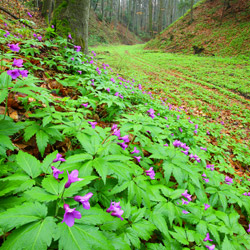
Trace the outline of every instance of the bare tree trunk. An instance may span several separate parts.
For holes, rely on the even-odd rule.
[[[158,22],[158,34],[161,30],[162,32],[162,26],[163,12],[163,0],[160,0],[159,7]]]
[[[193,21],[193,8],[194,0],[191,0],[191,3],[190,10],[191,8],[190,13],[190,23],[194,22]]]

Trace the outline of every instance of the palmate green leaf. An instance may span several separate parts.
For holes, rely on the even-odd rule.
[[[10,197],[6,197],[0,198],[0,207],[6,209],[8,209],[19,205],[25,201],[25,198],[21,197],[12,196]]]
[[[21,151],[20,150],[16,158],[17,163],[27,174],[33,178],[37,177],[41,172],[41,163],[33,156],[25,152]]]
[[[48,134],[43,131],[44,130],[39,130],[36,134],[36,140],[39,151],[43,157],[44,153],[44,152],[49,140],[49,138]]]
[[[0,196],[3,196],[11,192],[12,192],[18,188],[23,182],[24,181],[0,181]]]
[[[220,202],[222,205],[224,213],[225,212],[227,207],[227,201],[226,196],[222,193],[224,192],[219,191],[218,193]]]
[[[1,90],[0,93],[0,103],[2,103],[8,95],[8,91],[6,87],[5,89]]]
[[[234,248],[234,247],[229,240],[227,236],[226,235],[222,243],[222,250],[229,250],[227,249],[234,250],[238,250]]]
[[[154,230],[156,229],[155,225],[146,220],[142,220],[138,222],[132,224],[132,228],[137,232],[139,238],[141,238],[143,240],[149,240],[151,236],[152,235]]]
[[[18,131],[24,127],[24,125],[20,123],[15,123],[11,120],[2,120],[1,118],[0,123],[0,133],[1,135],[5,135],[9,136],[14,134],[18,132]]]
[[[73,155],[67,158],[67,163],[69,164],[73,163],[84,162],[84,161],[93,159],[92,155],[88,154],[86,154],[82,153],[84,154],[79,154]]]
[[[106,161],[102,158],[95,158],[92,162],[93,167],[95,168],[97,172],[101,177],[104,183],[105,185],[106,183],[106,177],[108,173],[108,170],[107,161]]]
[[[151,212],[150,219],[150,220],[163,235],[168,236],[169,234],[168,227],[164,217],[163,218],[162,214],[154,212]]]
[[[117,234],[110,232],[104,231],[103,234],[104,234],[106,238],[108,238],[114,247],[115,249],[120,250],[131,250],[130,245],[126,242],[125,242],[124,238],[124,234],[122,234],[118,236]]]
[[[45,205],[38,203],[33,203],[29,202],[22,205],[12,208],[11,208],[4,212],[0,214],[0,227],[3,228],[7,229],[8,231],[16,227],[17,228],[25,224],[39,220],[44,219],[47,214],[47,208]]]
[[[128,243],[131,242],[131,244],[137,248],[138,249],[140,249],[140,240],[136,231],[133,229],[129,227],[127,228],[126,229],[126,230],[124,234],[124,238]]]
[[[73,227],[69,227],[64,223],[60,223],[58,224],[57,233],[57,237],[59,240],[59,249],[62,250],[82,250],[97,249],[110,250],[114,250],[114,248],[109,241],[96,227],[85,225],[83,225],[75,223]]]
[[[33,136],[40,130],[40,124],[36,123],[37,122],[32,122],[32,124],[26,128],[25,127],[24,134],[24,140],[27,141]]]
[[[219,244],[220,244],[220,236],[218,232],[218,226],[212,224],[208,224],[207,226],[209,231],[210,231],[212,235]]]
[[[48,192],[55,195],[59,195],[62,191],[64,186],[63,183],[64,182],[61,182],[56,179],[52,176],[50,176],[46,178],[42,181],[42,187]]]
[[[99,140],[94,138],[92,138],[84,133],[78,133],[76,136],[79,141],[86,152],[92,155],[96,155],[94,154],[98,151],[97,150],[99,144]],[[97,136],[98,135],[93,135],[93,137]]]
[[[157,244],[159,243],[146,243],[147,249],[150,250],[166,250],[166,246],[165,248],[161,243]]]
[[[3,72],[0,76],[0,89],[3,89],[7,88],[7,86],[9,86],[11,82],[11,80],[12,80],[10,75],[7,74],[7,72]],[[1,90],[2,93],[3,90]]]
[[[190,244],[189,243],[187,239],[186,234],[184,229],[180,227],[174,226],[174,228],[176,232],[169,231],[169,232],[173,237],[176,240],[182,244],[186,245]]]
[[[52,241],[52,238],[55,232],[56,226],[55,222],[53,217],[47,217],[44,219],[40,220],[36,222],[29,223],[28,225],[25,225],[14,231],[7,237],[7,241],[2,245],[1,249],[6,250],[21,250],[25,249],[34,250],[47,250],[50,245]]]
[[[24,191],[24,196],[27,198],[38,201],[44,202],[48,202],[56,200],[58,197],[57,195],[53,195],[47,192],[43,189],[39,187],[34,187],[29,190],[25,192]]]
[[[55,159],[58,152],[57,150],[53,152],[46,156],[42,163],[41,168],[44,173],[50,173],[51,175],[52,171],[51,168],[53,160]]]
[[[129,181],[127,181],[125,182],[120,185],[113,186],[115,187],[111,190],[110,195],[115,195],[113,194],[119,193],[126,189],[128,187],[129,183]]]
[[[131,180],[131,171],[132,171],[130,167],[125,163],[117,162],[107,162],[107,165],[109,172],[115,174],[118,178],[120,180]]]
[[[113,217],[110,216],[110,214],[103,210],[103,209],[95,207],[91,207],[91,209],[87,210],[82,208],[78,211],[80,211],[82,215],[82,218],[76,222],[80,224],[91,225],[103,225],[104,223],[111,222],[113,221]]]

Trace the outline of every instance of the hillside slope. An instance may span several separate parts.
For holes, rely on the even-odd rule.
[[[99,21],[98,18],[92,9],[90,12],[89,27],[89,44],[90,46],[102,44],[125,44],[130,45],[138,43],[141,43],[140,39],[134,34],[129,31],[125,26],[119,23],[116,25],[112,23],[111,24],[104,22]]]
[[[207,55],[213,55],[228,56],[243,55],[250,56],[250,2],[247,0],[230,0],[230,6],[224,6],[222,0],[208,0],[197,5],[194,10],[194,20],[190,25],[190,15],[187,13],[166,29],[154,39],[150,41],[146,44],[146,49],[158,49],[169,52],[195,53],[193,54],[201,53]]]

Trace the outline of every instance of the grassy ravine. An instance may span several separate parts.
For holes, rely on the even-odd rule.
[[[204,0],[197,3],[194,9],[194,21],[190,24],[190,12],[187,13],[168,27],[153,39],[146,44],[146,48],[165,51],[166,52],[179,52],[187,54],[194,54],[194,46],[201,49],[200,54],[222,56],[242,56],[249,60],[250,52],[250,30],[249,26],[250,18],[250,2],[247,0],[234,0],[230,1],[230,7],[224,10],[224,1],[218,0],[208,1],[210,0]]]
[[[58,38],[52,28],[34,31],[40,40],[29,29],[4,20],[0,25],[1,72],[0,77],[0,243],[3,250],[34,249],[38,250],[53,249],[76,250],[88,249],[127,250],[131,249],[166,250],[205,250],[209,248],[217,250],[241,250],[250,249],[249,225],[250,221],[250,177],[246,170],[249,164],[249,150],[246,139],[237,134],[233,140],[227,132],[228,120],[221,120],[226,124],[204,123],[209,114],[196,115],[204,104],[200,105],[197,96],[203,88],[197,88],[206,82],[199,59],[179,57],[177,68],[174,62],[178,57],[171,55],[144,53],[140,46],[117,47],[114,52],[109,48],[98,48],[100,57],[106,57],[105,63],[96,59],[94,51],[88,57],[77,51],[70,39]],[[211,106],[211,117],[217,118],[213,108],[231,107],[225,101],[230,97],[241,109],[247,101],[235,93],[226,81],[218,88],[222,79],[218,78],[215,84],[207,82],[207,92],[215,85],[217,106]],[[28,70],[28,76],[12,79],[7,73],[12,67],[14,59],[24,60],[20,70]],[[239,117],[237,121],[242,128],[242,134],[247,132],[244,128],[249,120],[249,112],[243,113],[233,107],[232,114]],[[65,204],[79,212],[73,226],[61,222],[72,213]],[[195,62],[198,70],[196,77],[184,63]],[[84,196],[91,193],[92,197],[82,204],[76,201],[76,196]],[[52,165],[62,171],[57,180],[52,173]],[[245,94],[244,79],[235,78],[241,86],[240,91]],[[19,52],[13,52],[7,44],[18,44]],[[243,61],[237,61],[236,66],[242,71],[245,66]],[[218,60],[218,73],[221,65],[225,68],[226,61]],[[107,63],[111,59],[106,55],[112,55],[113,70]],[[192,91],[195,98],[193,102],[188,99]],[[56,160],[58,152],[65,161]],[[173,67],[166,69],[167,63]],[[89,201],[90,209],[85,209]],[[71,179],[71,185],[66,184]]]

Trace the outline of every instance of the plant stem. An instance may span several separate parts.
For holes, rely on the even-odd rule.
[[[56,216],[57,216],[59,209],[59,204],[62,198],[64,202],[63,195],[65,191],[65,186],[63,190],[63,191],[59,200],[56,205],[55,217]]]

